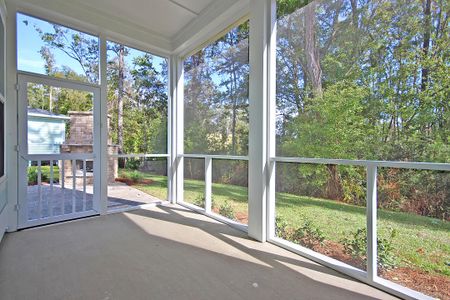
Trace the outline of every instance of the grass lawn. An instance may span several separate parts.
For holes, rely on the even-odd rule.
[[[378,228],[379,236],[386,238],[391,229],[397,230],[397,235],[393,241],[395,252],[399,265],[415,268],[450,276],[450,267],[446,264],[450,263],[450,223],[445,221],[406,213],[378,210]],[[299,227],[307,220],[311,221],[314,226],[322,231],[326,240],[338,243],[345,237],[358,228],[366,227],[365,208],[333,201],[315,198],[299,196],[283,193],[276,193],[276,213],[292,227]],[[247,213],[247,188],[238,186],[221,184],[213,184],[213,200],[216,207],[221,207],[227,200],[231,205],[236,213]],[[143,173],[146,179],[151,179],[155,182],[150,185],[136,185],[135,187],[145,192],[161,199],[167,199],[167,177]],[[197,198],[202,197],[204,188],[204,182],[193,180],[185,180],[185,201],[191,203]],[[120,169],[120,176],[126,176],[129,171]]]

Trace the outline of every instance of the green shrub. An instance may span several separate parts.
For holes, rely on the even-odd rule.
[[[135,170],[131,172],[130,172],[127,177],[131,180],[132,180],[133,183],[137,183],[141,181],[143,178],[144,180],[144,175],[140,172]]]
[[[305,223],[294,231],[292,237],[292,241],[303,246],[310,248],[318,244],[322,244],[325,239],[323,232],[318,228],[313,225],[311,221],[305,219]]]
[[[34,166],[30,166],[27,171],[28,183],[28,185],[36,185],[38,182],[38,167]],[[49,177],[45,169],[45,167],[41,167],[41,182],[45,182],[49,183]]]
[[[275,219],[275,235],[280,238],[287,240],[289,240],[291,239],[291,235],[289,233],[288,225],[286,221],[280,217],[277,216]]]
[[[196,197],[193,202],[194,205],[205,208],[205,197],[204,195],[200,195]],[[213,195],[211,198],[211,208],[215,208],[215,201]]]
[[[234,209],[228,201],[225,201],[221,206],[220,204],[219,210],[219,214],[225,217],[230,219],[234,219],[235,217]]]
[[[365,262],[367,262],[367,232],[366,228],[358,228],[356,231],[342,241],[346,253],[350,255],[355,258],[360,259]],[[392,229],[388,238],[377,238],[378,266],[386,269],[395,266],[396,260],[393,251],[394,250],[392,242],[395,237],[396,237],[397,233],[396,229]]]
[[[138,158],[130,158],[126,160],[126,168],[129,169],[133,170],[137,170],[141,167],[142,163],[142,161]]]
[[[316,245],[324,243],[325,237],[322,231],[313,225],[311,221],[305,220],[304,224],[296,229],[290,228],[287,222],[280,217],[276,217],[275,222],[275,233],[277,237],[299,244],[306,247],[311,248]]]

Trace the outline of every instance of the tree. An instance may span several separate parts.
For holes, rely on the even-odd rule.
[[[57,49],[63,52],[70,58],[78,62],[83,71],[84,75],[89,82],[97,83],[99,78],[99,48],[98,39],[89,35],[76,31],[67,28],[59,25],[52,24],[53,32],[44,32],[42,29],[35,25],[35,29],[39,34],[42,40],[46,45],[48,49]]]

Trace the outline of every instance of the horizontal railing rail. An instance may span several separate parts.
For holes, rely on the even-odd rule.
[[[196,159],[204,159],[208,158],[222,160],[237,160],[248,161],[250,157],[246,156],[224,155],[217,155],[197,154],[182,154],[178,156],[180,157]]]
[[[55,83],[63,87],[67,85],[71,85],[83,87],[89,89],[86,91],[91,91],[90,89],[94,88],[99,89],[101,84],[87,82],[64,78],[56,77],[49,77],[48,75],[44,75],[36,73],[24,71],[17,71],[17,75],[24,77],[29,82],[40,84],[55,85]]]
[[[170,156],[170,154],[109,154],[110,157],[119,158],[169,158]]]
[[[376,284],[382,280],[378,275],[377,260],[378,260],[377,247],[377,225],[378,193],[377,195],[378,185],[377,175],[379,169],[384,168],[410,169],[415,170],[450,171],[450,163],[414,162],[390,161],[360,160],[336,159],[313,158],[295,157],[272,157],[270,160],[274,168],[279,163],[315,164],[320,165],[333,165],[356,166],[364,167],[366,170],[367,183],[366,192],[366,216],[367,238],[367,271],[365,280],[372,284]],[[328,265],[332,265],[339,270],[347,274],[349,274],[358,278],[359,276],[347,268],[342,268],[330,259],[324,259],[319,257],[322,255],[311,255]],[[413,298],[417,298],[417,292],[401,286],[396,286],[395,290],[400,290],[404,295],[409,295]],[[274,234],[274,220],[270,220],[272,236],[269,238],[277,244],[279,244],[278,239]],[[308,255],[308,249],[302,249],[302,247],[295,245],[295,250]],[[287,240],[283,245],[288,247],[292,247]],[[275,176],[274,171],[270,176]]]
[[[450,171],[450,163],[443,163],[421,162],[386,161],[366,160],[333,159],[314,158],[296,157],[272,157],[270,161],[276,162],[293,163],[316,164],[348,165],[355,166],[373,167],[384,168],[393,168],[425,170],[446,171]]]
[[[96,158],[94,154],[92,153],[62,153],[60,154],[24,154],[20,156],[25,160],[34,161],[35,161],[66,160],[91,160]]]

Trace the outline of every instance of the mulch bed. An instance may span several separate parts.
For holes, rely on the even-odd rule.
[[[390,269],[378,269],[378,275],[382,278],[389,280],[398,284],[437,298],[441,300],[450,300],[450,277],[434,273],[430,273],[419,269],[415,269],[407,267],[397,267]],[[347,264],[366,271],[366,263],[361,259],[355,258],[345,252],[344,246],[342,244],[335,242],[326,240],[321,244],[317,242],[309,246],[310,249],[343,262]],[[247,223],[248,219],[247,213],[236,213],[236,218],[243,223]]]
[[[437,298],[443,300],[450,300],[450,277],[443,275],[430,273],[419,269],[415,269],[407,267],[395,267],[391,269],[379,269],[378,273],[380,277],[389,280],[398,284]],[[343,245],[329,241],[325,241],[323,245],[317,244],[310,248],[315,251],[346,263],[357,268],[365,270],[367,265],[360,259],[355,258],[350,255],[346,254]]]
[[[244,224],[248,224],[248,214],[246,213],[241,212],[237,212],[236,214],[235,212],[235,219],[239,222]]]
[[[150,179],[142,179],[138,181],[134,181],[130,179],[126,178],[116,178],[115,181],[124,183],[130,186],[135,185],[149,185],[153,183],[154,181]]]
[[[442,300],[446,299],[446,300],[450,299],[450,278],[444,275],[434,274],[421,270],[404,267],[399,267],[389,270],[381,270],[379,276],[392,281],[396,283],[410,288],[440,299]]]

